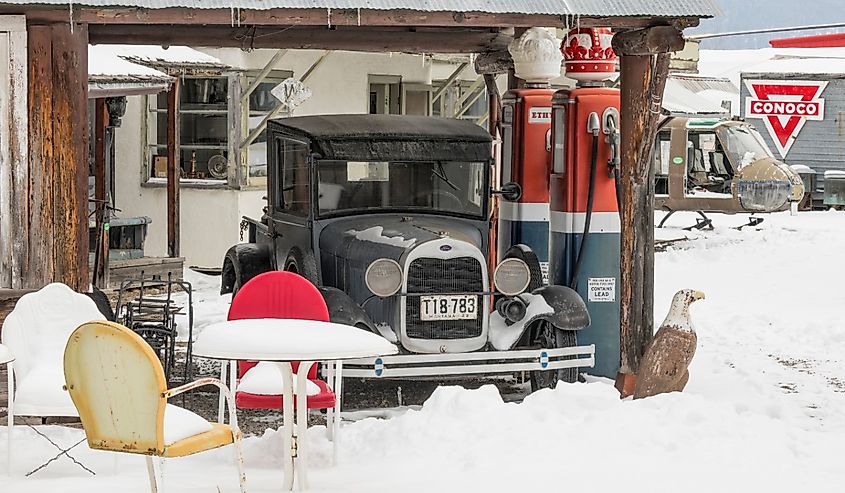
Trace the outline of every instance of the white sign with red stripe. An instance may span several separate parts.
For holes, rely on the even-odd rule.
[[[824,119],[824,99],[819,97],[827,85],[828,81],[764,80],[745,80],[744,82],[750,93],[745,102],[745,118],[750,119],[758,118],[762,120],[782,158],[786,156],[807,120],[820,121]]]

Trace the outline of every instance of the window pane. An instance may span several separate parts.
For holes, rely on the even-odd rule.
[[[179,131],[181,176],[185,178],[226,180],[228,173],[228,77],[182,77],[179,100],[179,112],[180,126]],[[154,156],[166,156],[168,93],[164,92],[156,96],[150,115],[151,145],[155,146],[150,170],[152,176],[157,176]]]
[[[282,210],[291,214],[302,216],[308,216],[309,195],[308,158],[308,146],[300,142],[285,139],[282,157],[282,173],[280,201],[279,205]]]
[[[385,210],[417,211],[433,213],[455,213],[482,217],[486,192],[487,164],[479,162],[356,162],[322,160],[317,163],[319,178],[319,207],[322,214],[331,214],[356,212],[373,212]]]

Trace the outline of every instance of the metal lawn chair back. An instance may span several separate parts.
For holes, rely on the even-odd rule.
[[[246,478],[243,468],[241,441],[242,436],[234,415],[231,424],[211,423],[188,410],[166,404],[168,399],[188,391],[207,385],[217,386],[232,415],[234,408],[234,399],[229,389],[217,379],[205,378],[168,390],[163,368],[155,352],[140,335],[115,322],[100,321],[82,324],[70,336],[64,352],[64,372],[68,392],[79,413],[89,446],[93,449],[145,455],[151,492],[156,493],[158,488],[152,456],[165,457],[182,457],[233,444],[241,493],[246,493]]]
[[[140,336],[120,325],[108,321],[82,324],[71,336],[65,349],[64,368],[67,388],[80,416],[90,447],[94,449],[142,453],[161,453],[164,447],[163,430],[166,383],[164,372],[156,354]]]

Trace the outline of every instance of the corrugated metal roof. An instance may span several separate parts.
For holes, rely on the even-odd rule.
[[[241,9],[264,10],[274,8],[296,8],[390,10],[502,13],[541,14],[567,16],[616,17],[656,16],[667,17],[712,17],[720,13],[713,0],[133,0],[84,0],[76,3],[65,0],[1,0],[4,4],[58,5],[67,6],[70,2],[74,5],[130,7],[153,9],[176,7],[204,9]]]

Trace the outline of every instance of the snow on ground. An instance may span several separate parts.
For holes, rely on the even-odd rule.
[[[700,339],[687,391],[637,401],[621,400],[609,381],[592,379],[588,384],[564,385],[528,396],[520,403],[504,403],[493,385],[470,391],[453,386],[439,388],[421,408],[389,413],[390,419],[365,418],[344,425],[338,466],[330,466],[331,445],[320,426],[309,429],[311,491],[326,492],[385,492],[570,490],[652,492],[840,492],[845,478],[845,325],[842,314],[845,309],[845,212],[768,215],[759,227],[734,230],[747,216],[712,215],[716,230],[687,232],[680,228],[694,223],[694,214],[675,214],[657,234],[658,238],[689,238],[656,255],[656,321],[662,321],[675,290],[688,287],[705,291],[707,298],[691,308]],[[77,456],[100,472],[94,479],[63,458],[31,479],[0,477],[0,491],[28,492],[55,491],[79,492],[148,491],[142,459],[122,454],[116,465],[111,454],[82,450]],[[229,447],[207,454],[166,462],[167,490],[180,492],[237,491],[237,484]],[[279,491],[281,487],[281,436],[271,429],[263,436],[246,439],[245,449],[250,491]],[[51,449],[26,427],[15,427],[20,438],[14,457],[18,474],[35,466]],[[202,324],[224,315],[225,301],[215,300],[213,277],[196,308]],[[40,427],[62,444],[81,438],[81,431],[55,427]],[[5,461],[5,448],[0,446],[0,461]],[[0,444],[7,430],[0,426]]]

